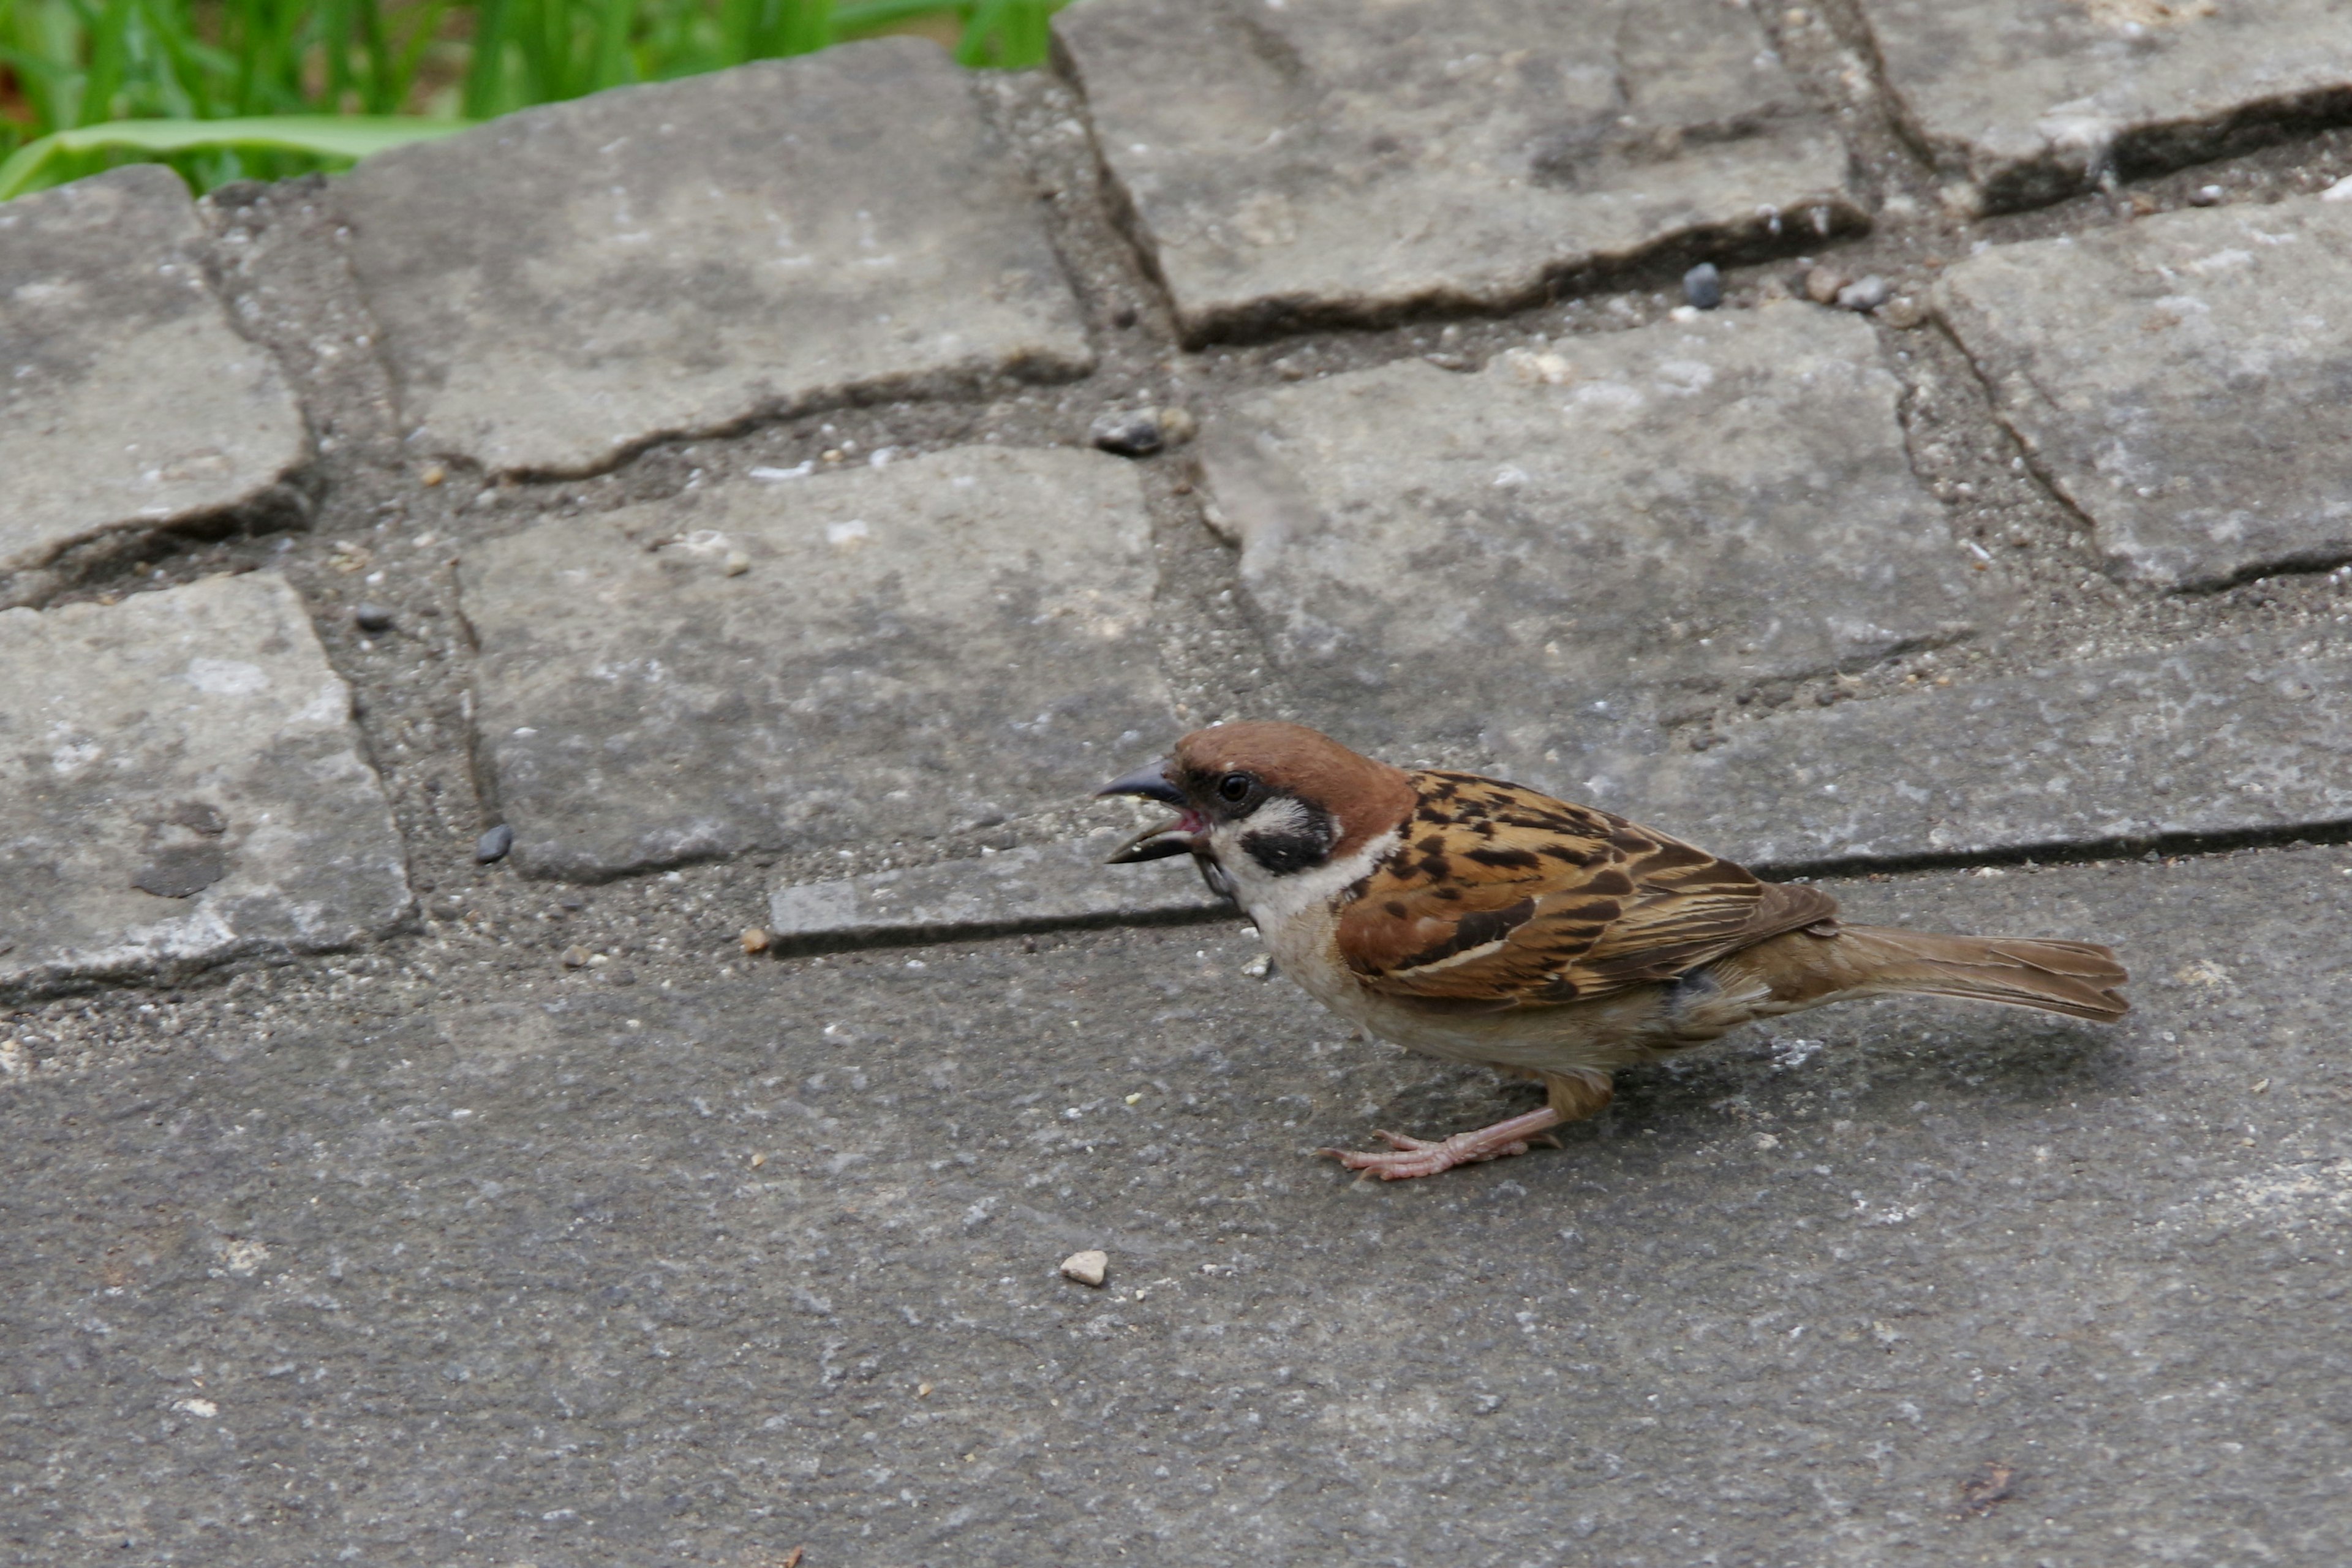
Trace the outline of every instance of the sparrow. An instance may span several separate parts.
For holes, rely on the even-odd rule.
[[[1252,721],[1201,729],[1182,737],[1171,753],[1097,792],[1160,801],[1181,814],[1129,839],[1111,864],[1185,855],[1256,924],[1278,969],[1333,1012],[1406,1048],[1543,1082],[1545,1108],[1434,1141],[1375,1129],[1387,1152],[1318,1151],[1354,1170],[1397,1181],[1522,1152],[1550,1128],[1599,1114],[1611,1101],[1614,1071],[1707,1043],[1748,1023],[1850,999],[1915,993],[1999,1003],[2111,1024],[2128,1010],[2115,988],[2128,978],[2109,948],[2089,942],[1937,934],[1840,921],[1832,896],[1814,885],[1766,882],[1740,866],[1614,815],[1496,779],[1448,770],[1409,771],[1365,757],[1302,725]]]

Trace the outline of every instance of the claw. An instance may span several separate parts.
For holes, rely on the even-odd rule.
[[[1317,1155],[1334,1158],[1349,1170],[1377,1174],[1386,1182],[1435,1174],[1454,1166],[1524,1154],[1528,1151],[1532,1138],[1564,1120],[1559,1112],[1548,1107],[1491,1126],[1434,1141],[1422,1140],[1385,1130],[1374,1130],[1374,1135],[1391,1144],[1391,1152],[1343,1151],[1330,1148],[1317,1150]],[[1543,1139],[1558,1147],[1556,1140]]]

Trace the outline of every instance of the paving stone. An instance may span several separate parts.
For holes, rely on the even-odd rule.
[[[2217,157],[2261,135],[2273,121],[2340,117],[2352,83],[2352,37],[2338,0],[2268,0],[2260,5],[2186,0],[1859,0],[1903,122],[1976,202],[1999,209],[2056,200],[2113,171],[2127,176]]]
[[[2342,304],[2352,293],[2352,204],[2298,201],[2158,216],[2111,231],[1992,248],[1951,269],[1936,291],[1938,308],[1993,389],[1998,407],[2054,485],[2093,522],[2101,548],[2118,574],[2168,587],[2210,588],[2274,568],[2328,564],[2352,555],[2352,323]]]
[[[133,165],[0,205],[0,605],[33,597],[48,584],[11,584],[70,548],[121,530],[173,527],[254,502],[306,457],[308,441],[300,412],[270,355],[237,335],[204,276],[197,250],[203,237],[193,201],[176,174],[156,165]]]
[[[2352,1400],[2352,1149],[2347,848],[1837,884],[1854,920],[2113,942],[2132,969],[2134,1013],[2116,1028],[1929,999],[1825,1008],[1619,1078],[1616,1105],[1531,1153],[1401,1186],[1358,1185],[1312,1148],[1370,1146],[1373,1126],[1433,1136],[1538,1104],[1540,1089],[1370,1046],[1287,984],[1235,981],[1257,948],[1226,925],[953,946],[879,961],[677,966],[676,988],[518,976],[509,954],[436,952],[432,979],[385,973],[364,997],[268,1021],[190,1005],[110,1071],[0,1070],[0,1364],[11,1380],[0,1472],[22,1563],[631,1563],[1030,1565],[1116,1562],[1654,1565],[2339,1563],[2352,1560],[2341,1425]],[[1100,1292],[1058,1273],[1082,1249],[1113,1260]],[[2015,1471],[2012,1501],[1962,1490],[1995,1463]]]
[[[354,230],[353,266],[377,318],[417,444],[502,470],[586,471],[664,435],[706,431],[850,394],[928,392],[1001,371],[1042,377],[1081,374],[1092,364],[1074,297],[1044,233],[1034,193],[972,101],[967,79],[933,43],[899,37],[846,46],[810,59],[762,62],[677,82],[619,89],[366,159],[339,187]]]
[[[1577,757],[1621,728],[1649,731],[1684,707],[1709,708],[1728,689],[1849,668],[1964,635],[1983,615],[1977,575],[1909,468],[1896,409],[1899,392],[1869,327],[1848,314],[1792,303],[1514,350],[1467,376],[1410,362],[1272,391],[1246,403],[1204,437],[1203,469],[1220,515],[1243,542],[1242,579],[1307,715],[1379,754],[1486,757],[1532,783],[1587,776]]]
[[[731,487],[587,519],[548,522],[469,553],[459,573],[463,607],[478,637],[479,746],[527,873],[589,879],[756,847],[784,849],[940,833],[1067,803],[1095,789],[1174,723],[1148,623],[1156,577],[1139,483],[1130,464],[1098,453],[972,447],[786,484]]]
[[[83,602],[47,611],[0,611],[0,986],[165,970],[257,952],[308,952],[343,946],[396,924],[410,907],[402,846],[376,775],[362,755],[348,689],[328,664],[300,601],[280,576],[260,572],[132,596],[110,607]]]
[[[2090,660],[2028,674],[1772,716],[1734,728],[1726,742],[1705,752],[1635,763],[1587,796],[1763,868],[2135,842],[2171,836],[2273,834],[2352,821],[2352,647],[2336,634],[2248,636],[2186,643],[2164,652]]]
[[[1527,301],[1564,271],[1617,266],[1663,246],[1709,247],[1771,239],[1790,225],[1810,236],[1862,221],[1845,194],[1846,152],[1772,51],[1750,11],[1707,0],[1409,0],[1368,8],[1353,0],[1095,0],[1057,15],[1055,34],[1086,93],[1099,148],[1149,260],[1169,287],[1187,338],[1250,334],[1311,320],[1378,318],[1415,307],[1506,308]]]
[[[1187,858],[1109,867],[1104,861],[1127,835],[1104,828],[1071,843],[1019,847],[988,856],[887,870],[854,879],[780,886],[771,895],[771,929],[782,943],[925,939],[1108,922],[1133,923],[1209,915],[1233,906],[1210,893]]]

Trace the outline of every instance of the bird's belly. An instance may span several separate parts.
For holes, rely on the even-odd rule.
[[[1447,1013],[1382,995],[1365,987],[1331,950],[1332,921],[1305,914],[1264,932],[1277,969],[1332,1012],[1397,1045],[1443,1059],[1556,1073],[1578,1069],[1611,1069],[1647,1059],[1686,1042],[1676,1039],[1663,1003],[1664,986],[1651,985],[1590,1002],[1514,1008],[1492,1013]]]

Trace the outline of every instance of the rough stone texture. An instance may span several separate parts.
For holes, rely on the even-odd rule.
[[[2166,586],[2210,587],[2266,570],[2352,559],[2352,319],[2342,307],[2352,292],[2352,203],[2306,201],[2158,216],[2114,231],[1993,248],[1950,270],[1937,290],[1937,306],[1992,387],[2000,410],[2055,486],[2095,523],[2102,549],[2118,574]]]
[[[1208,891],[1188,858],[1110,867],[1104,860],[1126,835],[1105,828],[1072,843],[1023,847],[978,858],[887,870],[856,879],[781,886],[771,896],[771,928],[787,944],[950,936],[1116,921],[1136,922],[1212,914],[1233,906]]]
[[[255,574],[133,596],[110,608],[85,602],[42,613],[22,608],[0,614],[0,986],[177,967],[257,951],[320,951],[385,931],[409,909],[403,851],[375,773],[360,754],[349,689],[329,667],[298,597],[276,574]]]
[[[1988,205],[2011,208],[2056,199],[2111,171],[2128,176],[2219,156],[2280,120],[2344,117],[2352,108],[2352,35],[2340,0],[2268,0],[2258,5],[2193,0],[1859,0],[1901,115],[1914,138]]]
[[[665,434],[708,431],[852,392],[922,389],[1002,371],[1037,375],[1080,374],[1092,363],[1073,296],[1035,215],[1035,197],[978,111],[962,74],[929,41],[889,38],[831,50],[820,59],[760,63],[674,83],[626,88],[506,117],[478,131],[366,159],[340,186],[355,234],[352,263],[384,331],[403,406],[421,448],[471,457],[495,470],[587,471]]]
[[[2338,625],[2334,638],[2245,637],[2180,645],[2165,652],[2077,663],[2021,676],[1773,716],[1738,727],[1715,749],[1633,764],[1594,794],[1599,801],[1761,868],[2126,843],[2174,836],[2214,837],[2285,831],[2352,821],[2352,650]]]
[[[177,525],[253,502],[305,458],[308,439],[300,413],[269,354],[238,336],[202,274],[196,210],[178,175],[157,165],[133,165],[0,205],[0,604],[32,596],[11,589],[12,574],[40,566],[69,548],[118,530]]]
[[[835,476],[703,492],[587,520],[549,522],[468,553],[459,577],[464,611],[478,637],[479,743],[522,865],[530,874],[591,879],[757,847],[794,848],[982,825],[1084,796],[1173,721],[1148,623],[1155,579],[1139,488],[1129,464],[1091,452],[970,447]]]
[[[1507,353],[1473,376],[1408,362],[1265,394],[1210,427],[1202,458],[1220,514],[1243,541],[1242,576],[1283,668],[1311,713],[1351,742],[1392,757],[1442,751],[1490,757],[1530,784],[1585,778],[1582,757],[1623,728],[1654,733],[1660,716],[1759,681],[1822,673],[1963,635],[1981,612],[1966,557],[1910,470],[1895,411],[1899,392],[1869,328],[1848,314],[1789,304],[1556,342],[1549,351]]]
[[[1139,243],[1172,293],[1181,330],[1192,339],[1261,330],[1294,319],[1381,317],[1414,306],[1489,308],[1521,303],[1566,269],[1617,265],[1663,245],[1726,247],[1777,237],[1785,221],[1810,235],[1861,220],[1846,198],[1844,148],[1774,55],[1750,11],[1701,0],[1411,0],[1368,8],[1355,0],[1092,0],[1056,16],[1055,35],[1086,94],[1103,159],[1129,207]]]
[[[335,1010],[310,1027],[235,1031],[92,1078],[0,1087],[0,1366],[6,1549],[16,1563],[736,1563],[1028,1565],[1109,1562],[1648,1565],[2339,1563],[2352,1559],[2340,1432],[2352,1401],[2352,1147],[2347,853],[2324,850],[1836,886],[1853,918],[2114,941],[2134,968],[2137,1013],[2116,1030],[1958,1003],[1854,1005],[1784,1021],[1676,1066],[1627,1074],[1615,1108],[1549,1150],[1400,1188],[1358,1184],[1307,1151],[1390,1126],[1436,1133],[1538,1103],[1535,1089],[1369,1047],[1285,984],[1235,984],[1252,945],[1227,930],[1089,932],[1072,939],[782,964],[671,992],[541,978],[539,993]],[[1081,1248],[1115,1259],[1100,1292],[1055,1273]]]

